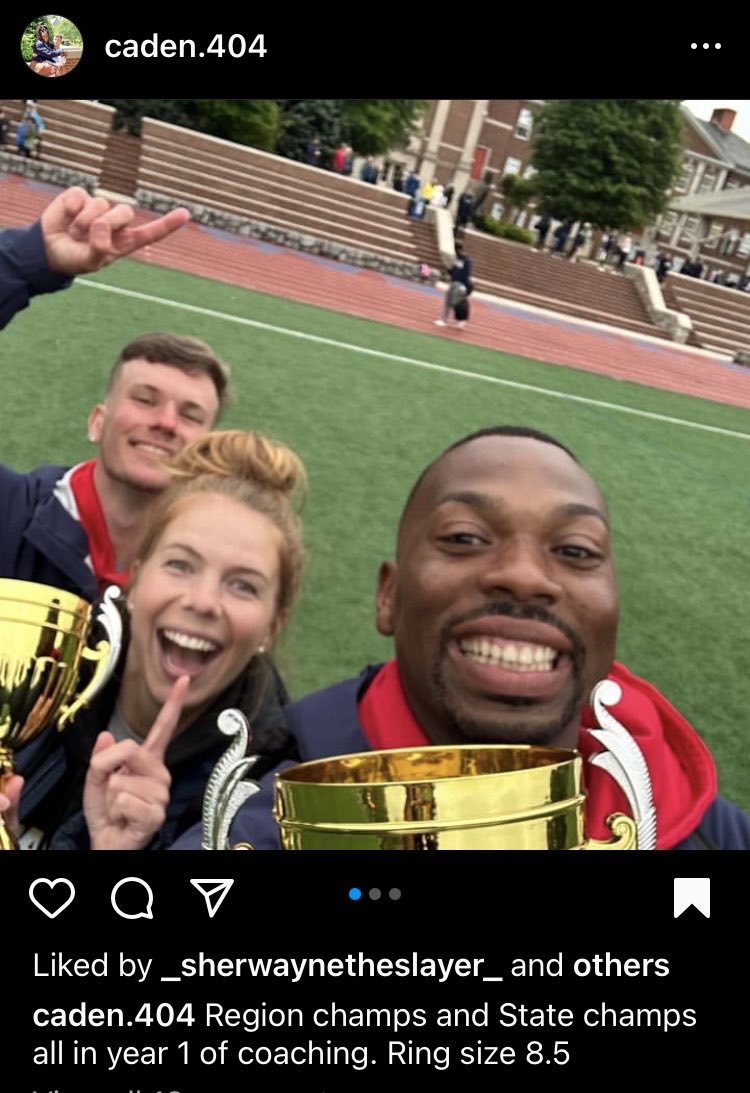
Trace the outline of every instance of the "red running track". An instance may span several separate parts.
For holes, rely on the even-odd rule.
[[[440,312],[442,294],[436,289],[246,238],[190,224],[170,238],[137,254],[138,260],[402,328],[595,373],[744,408],[750,408],[750,370],[699,352],[679,350],[666,341],[651,342],[613,330],[575,322],[562,315],[532,312],[510,302],[473,299],[471,322],[465,330],[435,328],[434,320]],[[58,189],[7,174],[0,178],[0,221],[8,227],[26,224],[37,218]],[[150,215],[139,211],[138,220],[147,221]]]

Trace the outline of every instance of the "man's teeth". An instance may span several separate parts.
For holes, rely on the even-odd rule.
[[[146,443],[140,443],[135,445],[140,449],[162,457],[171,455],[170,454],[169,450],[161,447]]]
[[[480,638],[462,639],[459,644],[463,654],[482,663],[500,666],[523,672],[538,672],[551,670],[558,655],[558,651],[550,647],[535,644],[506,642],[498,643],[492,640]]]
[[[216,651],[219,647],[216,643],[197,637],[172,630],[165,630],[164,633],[165,638],[179,647],[195,651],[208,653]]]

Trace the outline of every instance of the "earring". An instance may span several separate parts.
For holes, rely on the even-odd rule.
[[[258,653],[260,654],[264,654],[266,650],[266,646],[267,645],[263,644],[258,648]]]

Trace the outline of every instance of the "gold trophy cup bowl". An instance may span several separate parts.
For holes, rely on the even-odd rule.
[[[119,654],[121,642],[121,619],[113,601],[120,592],[114,586],[106,592],[96,619],[107,635],[91,649],[87,644],[94,619],[92,605],[74,594],[38,583],[0,578],[0,791],[13,772],[13,754],[53,724],[62,728],[89,702],[110,675]],[[16,844],[0,815],[0,849],[14,849]],[[77,694],[81,672],[85,664],[90,665],[90,679]]]
[[[619,812],[606,821],[614,836],[607,842],[587,839],[584,832],[584,793],[582,785],[582,759],[577,751],[550,747],[497,745],[468,745],[375,751],[304,763],[276,774],[274,814],[285,850],[522,850],[637,849],[636,821]]]

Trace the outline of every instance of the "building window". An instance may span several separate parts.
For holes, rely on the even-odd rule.
[[[515,134],[517,138],[526,141],[530,140],[533,127],[534,116],[531,110],[523,107],[520,111],[516,126]]]
[[[676,211],[672,210],[661,216],[658,228],[658,235],[664,235],[671,236],[679,218],[679,214]]]
[[[523,177],[527,179],[533,178],[538,172],[536,168],[532,165],[528,164],[525,169],[523,173]]]
[[[693,161],[685,159],[682,164],[680,176],[675,185],[675,191],[680,192],[687,191],[693,174]]]
[[[506,160],[505,166],[503,172],[504,175],[516,175],[520,172],[522,165],[522,161],[516,157],[509,156]]]
[[[712,192],[716,189],[717,177],[716,175],[710,172],[705,172],[700,182],[698,189],[698,193],[707,193]]]
[[[680,245],[688,244],[692,245],[696,240],[699,226],[699,217],[695,216],[689,216],[686,220],[680,240]]]
[[[736,252],[740,239],[740,233],[735,229],[732,230],[719,244],[719,253],[725,257],[730,257]]]
[[[712,250],[716,249],[720,236],[723,235],[724,227],[721,223],[712,222],[708,236],[702,244],[703,248]]]
[[[504,204],[501,202],[495,202],[492,207],[490,215],[492,219],[498,220],[502,220],[504,215]]]
[[[750,254],[750,232],[745,232],[740,241],[736,251],[736,256],[745,258]]]

